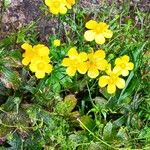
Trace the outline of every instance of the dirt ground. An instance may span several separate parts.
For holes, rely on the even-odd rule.
[[[9,4],[7,9],[2,13],[2,11],[1,10],[1,15],[3,14],[1,26],[1,32],[3,32],[3,35],[6,35],[12,32],[19,30],[19,29],[32,21],[38,20],[40,17],[41,19],[38,24],[39,28],[39,31],[46,32],[47,34],[51,33],[52,27],[57,25],[57,19],[53,20],[52,20],[49,22],[47,17],[44,17],[44,16],[40,8],[43,4],[44,3],[43,0],[10,0],[10,4]],[[80,0],[79,2],[82,8],[87,10],[95,9],[99,7],[100,7],[101,4],[106,2],[106,0]],[[141,10],[147,12],[149,11],[150,13],[150,1],[148,0],[131,0],[133,1],[128,0],[131,6],[136,4]],[[108,1],[110,5],[113,3],[119,4],[125,2],[122,0],[107,0],[107,3]],[[1,0],[1,4],[2,2],[2,0]],[[0,5],[1,7],[2,5],[2,4]]]

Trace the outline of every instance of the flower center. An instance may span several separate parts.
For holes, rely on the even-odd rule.
[[[106,25],[102,24],[98,24],[96,28],[96,32],[98,33],[102,33],[106,31],[107,27]]]
[[[120,65],[122,69],[125,69],[126,67],[127,66],[123,63]]]
[[[109,80],[109,84],[114,84],[116,82],[117,76],[113,74],[114,75],[111,75]]]

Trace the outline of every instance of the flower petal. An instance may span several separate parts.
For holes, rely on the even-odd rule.
[[[93,41],[95,37],[95,32],[92,31],[94,30],[87,30],[84,34],[84,38],[88,41]]]
[[[122,61],[127,63],[128,61],[129,63],[129,58],[130,60],[129,56],[125,55],[123,56],[122,57]]]
[[[107,69],[108,65],[108,64],[107,60],[103,59],[101,60],[97,60],[96,64],[98,69],[103,71]]]
[[[129,70],[133,70],[134,66],[135,65],[131,62],[130,61],[127,65],[127,69]]]
[[[85,26],[87,27],[85,28],[91,29],[95,29],[95,27],[96,27],[98,23],[94,20],[91,20],[87,22]]]
[[[29,67],[32,72],[36,72],[37,70],[37,64],[35,63],[31,63],[29,66]]]
[[[26,57],[22,59],[22,64],[26,66],[30,63],[30,59],[27,57]]]
[[[62,62],[62,65],[66,67],[70,65],[71,63],[71,62],[70,58],[64,58]]]
[[[99,74],[99,73],[98,69],[94,68],[89,68],[88,72],[88,76],[91,78],[96,78]]]
[[[100,87],[104,87],[108,84],[109,76],[108,76],[104,75],[106,76],[102,76],[99,78],[99,82],[98,83]]]
[[[105,43],[105,39],[103,35],[104,34],[99,34],[95,36],[95,40],[97,44],[104,44]]]
[[[70,48],[68,52],[68,56],[71,58],[74,58],[78,56],[78,53],[75,47],[71,47],[73,48]]]
[[[46,77],[45,76],[45,72],[41,71],[37,71],[35,74],[35,76],[39,79]]]
[[[129,71],[124,69],[124,70],[121,71],[122,76],[128,76],[129,72]]]
[[[82,74],[85,74],[87,72],[88,68],[87,63],[85,62],[82,63],[77,66],[77,68],[78,72]]]
[[[94,54],[94,58],[103,59],[104,59],[106,55],[105,52],[106,51],[101,50],[97,50]]]
[[[76,72],[76,68],[72,67],[68,67],[66,70],[66,73],[70,76],[74,76]]]
[[[59,10],[60,13],[62,14],[66,14],[67,10],[68,9],[64,6],[61,6]]]
[[[120,58],[116,58],[115,61],[115,65],[118,65],[122,63],[122,60]]]
[[[125,80],[121,78],[118,78],[116,84],[116,85],[119,89],[123,89],[125,86]]]
[[[88,57],[87,53],[83,52],[81,52],[81,54],[80,52],[78,56],[81,61],[85,61],[89,58]]]
[[[52,72],[52,68],[53,68],[51,64],[47,64],[46,67],[45,72],[49,74],[50,73]]]
[[[114,33],[110,30],[106,30],[103,34],[105,38],[111,38],[113,34]]]
[[[32,49],[32,46],[30,44],[26,43],[22,44],[21,47],[22,49],[27,50]]]
[[[113,84],[108,84],[107,88],[107,92],[110,94],[111,94],[115,93],[116,89],[116,86]]]

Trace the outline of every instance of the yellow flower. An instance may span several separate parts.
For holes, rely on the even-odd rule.
[[[39,60],[36,61],[31,63],[29,66],[30,70],[33,72],[35,72],[35,75],[38,79],[43,78],[45,77],[45,73],[49,73],[47,74],[51,73],[52,69],[52,65],[47,63],[47,62],[44,61],[39,59]]]
[[[84,52],[82,52],[78,54],[77,50],[75,49],[77,48],[71,48],[68,52],[68,58],[64,58],[62,62],[62,65],[66,67],[67,67],[66,72],[69,76],[74,76],[76,72],[77,71],[82,74],[85,74],[87,70],[87,63],[85,62],[87,59],[87,54]]]
[[[75,0],[66,0],[66,5],[68,9],[72,9],[70,8],[75,4]]]
[[[53,41],[54,46],[58,47],[59,45],[60,47],[61,41],[58,39],[57,39]]]
[[[27,43],[25,43],[20,47],[26,51],[23,53],[23,57],[24,57],[22,61],[22,64],[26,66],[30,63],[35,54],[34,53],[33,49],[31,45]]]
[[[110,70],[106,72],[108,75],[104,75],[99,78],[99,83],[98,83],[100,87],[105,87],[107,84],[107,92],[110,94],[112,94],[116,92],[116,87],[120,88],[118,89],[123,89],[125,86],[125,80],[119,77],[120,73],[115,71],[113,68],[113,71]]]
[[[107,60],[103,59],[105,58],[105,52],[102,50],[97,50],[95,53],[93,52],[89,54],[88,55],[88,60],[87,64],[88,68],[88,76],[91,78],[96,78],[99,74],[99,70],[104,70],[106,69],[108,64]]]
[[[33,50],[35,53],[37,55],[41,57],[44,57],[49,55],[50,51],[48,47],[42,44],[38,44],[34,46],[33,45]]]
[[[92,20],[88,21],[86,24],[86,28],[90,29],[86,31],[84,35],[84,36],[87,41],[91,41],[96,40],[94,41],[98,44],[104,44],[105,42],[105,38],[111,38],[113,34],[113,32],[107,28],[109,28],[109,25],[105,24],[107,23],[101,22],[97,23],[96,21]]]
[[[45,0],[45,4],[49,7],[51,13],[57,15],[58,13],[63,14],[65,14],[67,11],[66,4],[66,0]]]
[[[33,47],[29,44],[28,43],[24,43],[21,47],[26,51],[23,53],[23,57],[24,57],[22,61],[23,64],[27,66],[29,64],[30,64],[29,67],[32,72],[35,72],[35,76],[38,78],[43,78],[45,77],[45,73],[50,73],[52,70],[52,65],[48,63],[50,62],[49,53],[50,51],[48,47],[42,44],[38,44],[33,46]]]
[[[119,73],[123,75],[121,76],[128,76],[129,72],[129,70],[133,70],[134,66],[135,65],[131,62],[129,62],[129,58],[130,60],[129,56],[125,55],[121,57],[116,59],[115,61],[115,65],[116,65],[114,68],[114,70],[117,72],[121,72]]]

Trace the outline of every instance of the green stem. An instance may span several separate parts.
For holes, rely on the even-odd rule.
[[[94,137],[102,143],[108,147],[113,149],[116,150],[116,148],[114,148],[109,144],[104,141],[95,135],[94,134],[91,130],[88,129],[84,123],[83,124],[79,118],[77,120],[81,125],[82,126]]]

